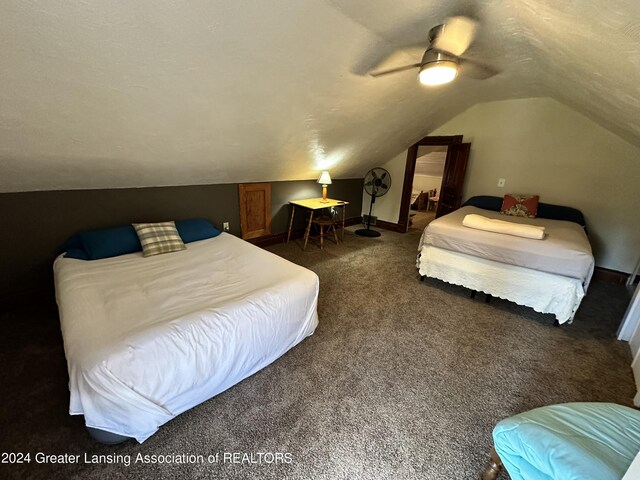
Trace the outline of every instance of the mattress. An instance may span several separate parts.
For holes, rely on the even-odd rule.
[[[220,393],[269,364],[314,332],[317,325],[318,276],[312,272],[226,233],[217,237],[188,244],[186,250],[145,258],[139,253],[92,261],[85,261],[58,257],[54,264],[56,292],[69,375],[70,415],[84,414],[87,426],[134,438],[143,443],[158,427],[186,410]]]
[[[423,233],[418,250],[425,244],[503,263],[579,279],[586,289],[593,274],[594,260],[590,244],[583,228],[574,222],[537,218],[533,219],[503,215],[501,213],[470,206],[465,206],[449,214],[434,220],[428,225]],[[478,214],[490,218],[524,224],[544,226],[546,235],[542,241],[474,229],[462,226],[462,221],[467,214]]]

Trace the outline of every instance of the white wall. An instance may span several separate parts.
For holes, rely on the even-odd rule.
[[[398,223],[398,218],[403,186],[407,152],[403,151],[391,160],[380,166],[389,171],[392,180],[392,184],[387,194],[382,197],[376,199],[373,209],[372,215],[377,216],[378,219],[394,223]],[[371,197],[363,190],[363,199],[362,206],[363,214],[368,214]]]
[[[392,179],[392,185],[388,193],[384,196],[377,199],[374,205],[372,214],[380,220],[398,224],[400,207],[407,155],[407,151],[405,150],[384,164],[379,166],[389,171]],[[414,187],[413,190],[429,190],[436,188],[439,193],[442,177],[437,177],[422,175],[414,175],[414,183],[417,177],[419,182],[424,182],[424,185],[434,185],[425,187]],[[362,210],[364,214],[368,214],[370,201],[371,197],[364,191],[363,196]]]
[[[582,210],[586,218],[597,265],[625,272],[633,271],[640,249],[640,149],[568,107],[550,98],[530,98],[477,104],[435,130],[429,135],[445,135],[464,134],[464,142],[471,142],[471,151],[464,192],[464,198],[480,194],[501,196],[507,193],[525,193],[540,194],[542,202],[571,206]],[[398,203],[385,205],[385,220],[398,222],[401,192],[397,191]],[[397,170],[403,154],[387,162],[387,168]],[[505,188],[497,188],[497,182],[500,177],[507,179]]]
[[[415,174],[414,176],[412,188],[412,192],[418,192],[422,191],[426,192],[433,189],[437,189],[437,193],[441,192],[440,191],[440,187],[442,182],[442,176],[432,176]]]
[[[633,357],[633,361],[631,366],[634,374],[638,392],[634,400],[635,406],[640,406],[640,284],[636,288],[634,295],[629,305],[623,321],[623,327],[619,339],[624,340],[628,340]],[[627,336],[624,330],[628,331],[631,327],[632,331],[631,335]]]

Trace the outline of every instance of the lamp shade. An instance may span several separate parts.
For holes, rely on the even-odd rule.
[[[317,183],[324,185],[328,185],[332,183],[331,178],[328,171],[324,171],[320,176],[317,181]]]

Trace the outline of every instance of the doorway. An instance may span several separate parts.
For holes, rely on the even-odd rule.
[[[409,219],[409,228],[422,231],[430,221],[435,219],[444,170],[448,147],[447,145],[420,145],[417,150],[413,180],[411,190],[411,197]]]
[[[413,202],[412,198],[414,178],[416,171],[416,164],[420,153],[429,151],[420,147],[437,147],[446,148],[445,160],[439,190],[436,191],[437,202],[435,202],[435,218],[446,214],[459,208],[462,197],[462,191],[467,162],[470,150],[470,143],[462,143],[463,135],[437,136],[425,137],[408,149],[398,224],[398,231],[407,232],[409,227],[410,207]]]

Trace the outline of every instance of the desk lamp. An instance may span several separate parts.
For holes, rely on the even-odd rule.
[[[328,203],[327,194],[327,185],[331,184],[332,183],[331,178],[328,171],[323,171],[317,181],[317,183],[321,184],[322,186],[322,198],[320,201],[324,203]]]

